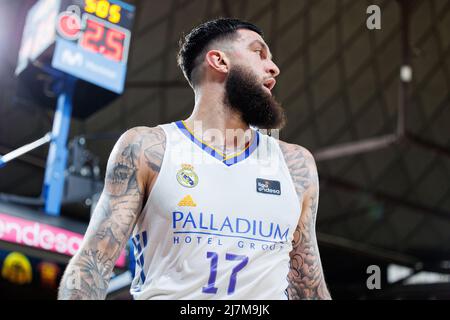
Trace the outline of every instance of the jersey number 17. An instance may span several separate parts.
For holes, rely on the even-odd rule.
[[[241,255],[237,255],[226,253],[226,261],[238,261],[239,263],[233,268],[227,292],[228,295],[232,295],[235,291],[237,279],[237,273],[244,268],[247,264],[249,260],[247,256]],[[202,288],[202,292],[208,294],[216,294],[218,289],[215,285],[216,280],[217,276],[217,269],[219,257],[216,252],[207,252],[207,259],[211,259],[210,268],[210,273],[208,282],[207,286]]]

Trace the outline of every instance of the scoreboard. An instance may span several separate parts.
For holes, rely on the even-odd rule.
[[[109,97],[102,100],[111,100],[112,94],[120,94],[124,91],[132,30],[135,14],[135,6],[120,0],[40,0],[29,10],[26,21],[16,71],[16,75],[24,77],[28,81],[36,72],[36,66],[41,70],[63,72],[86,82],[77,86],[82,88],[75,95],[74,117],[78,115],[77,104],[85,108],[88,103],[98,104],[88,110],[82,111],[83,117],[99,109],[102,96]],[[87,94],[98,97],[98,101],[86,101],[79,97]],[[102,93],[99,88],[111,93]],[[31,83],[29,87],[37,87]]]
[[[71,1],[63,1],[63,7],[67,9],[58,14],[56,25],[57,33],[55,52],[51,63],[54,68],[68,73],[76,77],[110,90],[117,93],[122,93],[124,88],[126,70],[131,34],[130,30],[134,16],[134,7],[121,1],[115,0],[73,0]]]

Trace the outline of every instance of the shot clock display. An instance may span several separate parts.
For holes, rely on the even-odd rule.
[[[86,20],[84,22],[85,26],[85,30],[81,38],[79,43],[84,49],[104,55],[105,57],[118,62],[122,61],[124,54],[124,44],[126,36],[124,32],[106,26],[100,21],[95,21],[94,19],[90,18],[85,15]]]
[[[134,17],[134,6],[118,0],[62,0],[62,10],[59,15],[56,23],[57,35],[55,53],[52,63],[53,67],[71,74],[77,77],[118,93],[123,93],[126,69],[131,36],[131,28]]]
[[[39,105],[46,106],[51,109],[56,98],[48,93],[48,81],[43,81],[42,73],[46,73],[50,77],[59,80],[62,72],[82,81],[77,81],[74,93],[73,109],[72,116],[78,118],[85,119],[105,106],[118,97],[124,91],[127,69],[128,56],[136,7],[121,0],[37,0],[28,12],[25,24],[15,73],[21,83],[20,97],[31,100]]]

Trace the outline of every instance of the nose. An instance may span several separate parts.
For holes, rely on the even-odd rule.
[[[280,70],[276,64],[271,60],[270,59],[268,67],[268,71],[274,78],[276,77],[280,74]]]

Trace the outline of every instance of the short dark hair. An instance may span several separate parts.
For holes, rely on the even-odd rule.
[[[178,64],[182,70],[184,75],[190,84],[193,86],[192,73],[196,66],[196,59],[211,42],[215,40],[228,39],[233,40],[237,33],[235,32],[239,29],[247,29],[255,32],[262,36],[263,36],[262,30],[258,27],[248,22],[236,19],[226,18],[219,18],[214,20],[208,21],[196,27],[186,35],[181,38],[179,43],[180,47],[177,59],[178,60]]]

